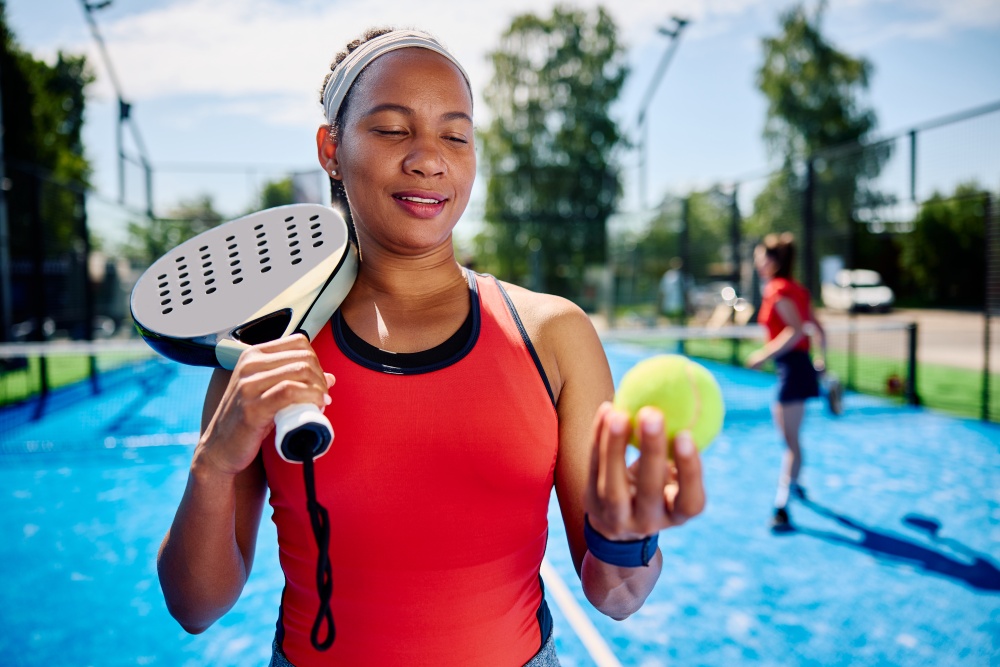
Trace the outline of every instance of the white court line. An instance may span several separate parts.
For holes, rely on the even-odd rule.
[[[597,667],[623,667],[604,639],[575,598],[563,580],[547,558],[543,558],[540,570],[546,587],[546,591],[550,593],[560,610],[584,645]]]

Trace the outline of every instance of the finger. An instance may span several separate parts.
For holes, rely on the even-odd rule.
[[[675,443],[675,458],[677,473],[677,490],[673,506],[673,518],[676,523],[682,523],[688,519],[697,515],[705,508],[706,498],[700,457],[689,432],[685,431],[678,434]]]
[[[601,498],[606,504],[611,506],[615,521],[624,519],[628,514],[631,499],[625,461],[625,453],[629,431],[629,419],[627,414],[615,409],[610,409],[606,416],[600,439],[599,483],[598,487]]]
[[[636,484],[635,518],[637,531],[650,534],[660,529],[664,513],[663,491],[667,481],[667,441],[663,413],[654,408],[644,407],[637,413],[637,430],[640,447]]]
[[[309,402],[323,409],[330,402],[329,389],[326,376],[306,360],[299,360],[258,371],[242,378],[240,385],[244,400],[251,402],[258,396],[267,403],[277,400],[278,404],[275,411],[293,403]],[[283,400],[284,393],[273,389],[284,383],[289,383],[303,388],[306,392],[304,398],[301,392],[296,392],[293,398],[287,401]]]
[[[601,403],[596,412],[593,422],[591,431],[592,435],[592,441],[590,463],[590,473],[591,487],[599,489],[601,488],[599,481],[601,473],[600,462],[600,440],[602,436],[604,421],[608,412],[612,406],[610,402],[606,401]]]
[[[317,384],[328,388],[328,381],[315,352],[311,349],[294,349],[265,353],[259,350],[244,354],[240,359],[235,370],[238,375],[243,376],[272,372],[285,368],[300,370],[304,368],[315,376],[314,380]]]
[[[311,344],[307,336],[301,333],[296,333],[291,335],[279,338],[254,345],[253,348],[267,352],[295,349],[311,349]]]

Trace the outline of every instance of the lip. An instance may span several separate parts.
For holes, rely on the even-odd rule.
[[[425,219],[432,218],[439,214],[443,209],[448,200],[447,197],[437,192],[421,190],[409,190],[392,193],[393,200],[412,216]]]

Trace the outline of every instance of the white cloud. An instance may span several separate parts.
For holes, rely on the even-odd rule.
[[[166,6],[111,21],[102,21],[100,27],[127,98],[138,102],[177,95],[207,95],[232,98],[260,95],[301,96],[305,90],[313,100],[333,54],[366,28],[375,25],[415,26],[431,31],[448,46],[463,63],[480,91],[490,76],[487,56],[514,15],[527,11],[542,12],[549,10],[534,0],[512,0],[484,3],[457,3],[452,0],[426,0],[418,4],[407,0],[383,0],[374,6],[366,0],[344,0],[336,3],[284,2],[277,0],[178,0]],[[674,13],[697,20],[707,17],[721,18],[737,15],[756,3],[752,0],[706,0],[696,3],[679,1],[636,0],[610,3],[610,9],[622,31],[623,40],[631,46],[656,37],[654,26],[666,23],[667,17]],[[106,99],[114,94],[104,76],[94,93]],[[97,51],[88,43],[78,45],[99,62]],[[597,2],[584,2],[580,6],[595,6]]]
[[[224,100],[244,100],[255,95],[301,100],[306,108],[300,115],[272,103],[244,106],[243,112],[283,110],[269,119],[279,124],[318,118],[317,91],[333,54],[366,28],[375,25],[415,26],[432,31],[452,50],[469,71],[481,107],[481,91],[491,75],[487,56],[514,15],[529,11],[545,14],[555,4],[554,0],[481,0],[477,2],[388,0],[208,0],[176,0],[162,6],[116,19],[96,15],[126,97],[137,102],[181,95],[212,96]],[[845,46],[854,51],[895,39],[939,39],[964,29],[1000,26],[1000,3],[995,0],[832,0],[828,18],[849,27]],[[663,39],[655,30],[674,14],[692,20],[684,39],[697,40],[727,35],[746,40],[747,23],[773,22],[778,12],[794,3],[790,0],[610,0],[604,3],[620,27],[622,40],[635,54],[646,48],[661,52]],[[63,48],[88,51],[96,64],[102,62],[88,34],[83,42]],[[107,76],[101,76],[94,93],[105,100],[114,98]],[[597,0],[583,0],[575,4],[589,9],[599,4]]]

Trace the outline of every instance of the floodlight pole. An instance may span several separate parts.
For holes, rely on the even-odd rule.
[[[647,153],[648,125],[646,121],[646,113],[658,86],[666,70],[676,51],[681,33],[690,22],[689,20],[676,17],[672,17],[675,27],[671,29],[661,27],[657,29],[659,33],[671,38],[671,41],[661,60],[648,89],[642,101],[637,119],[637,128],[639,136],[640,204],[640,208],[645,208],[647,199]]]
[[[116,128],[116,138],[118,158],[119,203],[125,204],[125,169],[124,164],[127,158],[124,150],[123,133],[123,125],[127,123],[139,153],[140,166],[144,169],[147,205],[147,216],[153,218],[152,183],[152,168],[147,156],[146,148],[135,123],[131,121],[131,104],[124,99],[121,86],[114,69],[104,41],[91,12],[100,10],[109,6],[113,0],[92,3],[87,0],[80,0],[84,13],[92,34],[97,44],[117,97],[118,105],[118,112]]]

